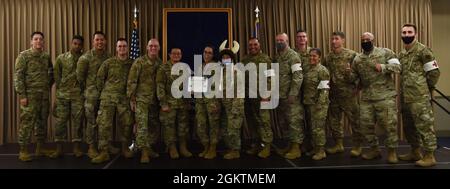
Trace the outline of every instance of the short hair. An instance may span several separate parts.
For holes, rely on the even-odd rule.
[[[36,31],[32,32],[31,36],[31,40],[34,36],[35,35],[41,35],[43,39],[44,38],[45,38],[43,33],[39,31]]]
[[[177,47],[172,47],[169,52],[172,53],[172,50],[176,49],[180,49],[178,50],[182,51],[181,48]]]
[[[116,43],[120,41],[124,41],[128,43],[126,39],[126,38],[121,37],[117,39],[116,42]]]
[[[76,35],[74,36],[73,36],[72,40],[80,40],[82,44],[84,42],[84,38],[80,35]]]
[[[316,52],[319,56],[320,58],[322,55],[322,53],[320,48],[312,48],[309,52],[309,53],[314,52]]]
[[[308,32],[304,29],[298,29],[296,33],[296,34],[301,33],[306,33]]]
[[[417,26],[415,24],[409,23],[407,23],[403,25],[402,28],[407,27],[413,27],[415,32],[417,32]]]
[[[207,48],[211,48],[213,51],[214,53],[215,51],[215,49],[213,45],[212,44],[208,44],[204,46],[206,47],[203,48],[203,50]]]
[[[105,34],[101,31],[98,31],[94,32],[94,33],[92,37],[93,38],[95,38],[95,35],[101,35],[105,38],[106,38]]]
[[[332,33],[332,36],[338,36],[342,38],[343,39],[345,39],[345,33],[340,31],[336,31]]]

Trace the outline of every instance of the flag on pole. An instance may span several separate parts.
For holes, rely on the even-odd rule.
[[[255,26],[254,36],[255,38],[259,38],[259,32],[260,26],[259,15],[260,9],[259,11],[258,5],[254,11],[256,13]]]
[[[140,55],[139,39],[138,28],[138,11],[136,7],[135,6],[134,12],[133,27],[131,39],[130,52],[130,59],[134,59],[133,60],[139,57]]]

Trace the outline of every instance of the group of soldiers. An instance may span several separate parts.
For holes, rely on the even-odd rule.
[[[436,146],[436,137],[434,131],[434,115],[430,101],[432,91],[439,79],[439,70],[434,56],[430,49],[417,41],[417,27],[412,24],[404,24],[401,31],[404,48],[398,55],[389,49],[374,46],[374,35],[366,31],[361,37],[362,54],[345,48],[345,34],[339,31],[331,33],[331,52],[325,57],[320,49],[308,47],[307,31],[299,30],[296,35],[296,49],[290,49],[287,33],[278,34],[275,38],[277,53],[273,59],[261,51],[260,42],[255,38],[248,39],[248,53],[242,60],[242,64],[279,63],[279,104],[275,111],[282,125],[287,126],[286,140],[288,145],[283,148],[275,148],[276,153],[288,159],[296,159],[302,157],[302,152],[316,160],[322,160],[329,154],[344,153],[344,130],[341,121],[343,113],[348,118],[352,131],[352,148],[349,155],[369,160],[381,157],[378,139],[375,132],[375,125],[384,128],[387,136],[385,142],[388,153],[387,162],[396,164],[398,160],[415,161],[418,166],[432,166],[436,164],[434,153]],[[79,35],[72,38],[70,51],[58,56],[53,66],[49,54],[44,52],[44,33],[34,32],[31,36],[31,49],[21,52],[16,61],[14,85],[19,96],[21,125],[19,135],[20,161],[31,161],[32,157],[28,151],[28,145],[33,128],[37,142],[35,156],[63,157],[63,142],[67,140],[67,129],[70,121],[74,155],[80,158],[84,154],[80,147],[83,138],[82,117],[86,119],[85,141],[89,146],[87,153],[93,163],[100,163],[110,160],[110,154],[122,153],[125,158],[132,158],[135,152],[130,149],[133,128],[136,124],[136,146],[141,152],[140,163],[147,163],[160,155],[152,149],[156,141],[158,128],[161,123],[164,141],[171,159],[194,156],[188,149],[189,129],[189,112],[192,108],[190,99],[174,97],[171,93],[172,83],[179,77],[171,73],[173,65],[182,64],[182,48],[170,48],[170,59],[164,64],[159,57],[160,45],[156,38],[148,41],[146,54],[135,60],[128,59],[128,43],[123,37],[116,40],[116,56],[110,56],[106,51],[106,40],[104,32],[95,32],[93,36],[93,48],[82,55],[83,38]],[[245,152],[264,158],[271,156],[273,137],[270,109],[260,109],[261,103],[268,102],[271,98],[240,98],[236,95],[232,98],[195,98],[195,130],[203,149],[197,156],[207,159],[216,159],[219,139],[223,137],[227,149],[223,156],[224,160],[240,158],[241,146],[241,129],[246,118],[256,139]],[[50,100],[49,92],[54,82],[56,86],[56,107],[52,110],[56,120],[55,140],[57,149],[51,150],[43,148],[45,139]],[[397,156],[398,137],[397,124],[397,109],[395,101],[397,95],[401,97],[401,108],[406,138],[411,145],[411,153]],[[220,48],[218,59],[224,70],[237,63],[238,43],[229,48]],[[203,53],[203,67],[214,61],[215,47],[205,46]],[[121,144],[120,149],[113,146],[112,127],[116,121]],[[326,126],[329,126],[335,145],[326,149]],[[213,88],[220,88],[226,93],[226,80],[234,79],[237,86],[237,78],[227,78],[227,74],[219,73],[224,75],[223,82]],[[401,93],[397,94],[395,88],[395,74],[400,74]],[[362,148],[365,142],[371,147],[363,153]],[[250,90],[247,86],[246,96]]]

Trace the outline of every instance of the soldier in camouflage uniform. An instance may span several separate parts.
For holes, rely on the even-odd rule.
[[[434,152],[437,148],[436,141],[436,137],[434,129],[434,115],[431,103],[431,95],[440,75],[439,67],[431,50],[416,40],[417,30],[416,25],[406,24],[402,27],[402,34],[401,34],[405,49],[399,54],[399,58],[402,65],[401,82],[402,96],[401,94],[404,129],[406,138],[412,147],[411,153],[399,156],[399,159],[409,161],[416,161],[416,165],[424,167],[434,166],[436,163],[434,156]],[[422,157],[421,146],[425,152],[425,156]]]
[[[162,62],[158,56],[160,48],[159,41],[156,39],[152,39],[148,41],[147,50],[147,54],[137,59],[136,60],[131,67],[128,78],[127,91],[127,96],[131,101],[131,108],[135,113],[135,117],[137,124],[136,143],[138,148],[142,150],[140,163],[147,163],[150,161],[149,157],[157,157],[159,155],[153,151],[151,147],[157,136],[156,130],[159,122],[158,111],[155,107],[158,107],[156,93],[156,75],[158,68]]]
[[[91,158],[97,157],[98,153],[97,148],[95,144],[97,141],[96,137],[97,133],[97,127],[96,120],[99,104],[99,93],[96,86],[96,78],[97,72],[100,66],[104,61],[111,56],[106,52],[106,42],[105,33],[98,31],[93,34],[93,49],[87,52],[79,58],[76,71],[78,81],[84,91],[84,95],[85,103],[84,101],[85,117],[87,122],[85,134],[86,138],[86,142],[89,146],[88,153],[87,155]]]
[[[369,151],[362,154],[362,159],[373,159],[381,157],[378,139],[375,132],[375,124],[385,129],[387,136],[385,143],[388,149],[388,163],[398,163],[396,149],[398,145],[397,124],[397,111],[395,101],[396,94],[395,87],[394,73],[400,73],[401,68],[400,64],[393,51],[386,48],[378,48],[373,45],[374,35],[366,31],[361,38],[361,44],[364,52],[356,56],[352,65],[348,64],[347,70],[345,76],[349,81],[354,82],[359,81],[362,92],[362,96],[360,104],[360,123],[362,132],[370,146]]]
[[[286,33],[276,35],[277,55],[274,62],[279,64],[279,94],[280,100],[277,109],[278,116],[285,121],[288,126],[288,136],[289,144],[287,148],[278,151],[279,154],[288,159],[295,159],[301,157],[300,145],[302,144],[304,137],[303,133],[304,123],[304,111],[303,106],[300,101],[301,89],[303,78],[303,74],[301,60],[296,52],[288,46],[288,37]]]
[[[76,157],[81,157],[83,153],[80,148],[80,143],[82,140],[82,122],[83,105],[82,90],[76,76],[76,70],[78,59],[82,55],[83,37],[76,35],[72,39],[70,51],[60,55],[57,58],[54,67],[54,75],[56,87],[56,109],[53,110],[56,115],[55,138],[55,142],[57,142],[56,151],[51,156],[52,158],[61,157],[63,154],[62,145],[67,139],[67,128],[70,120],[72,131],[72,142],[74,142],[73,152]]]
[[[217,156],[216,148],[219,138],[220,117],[221,113],[221,107],[220,100],[215,98],[207,98],[203,96],[202,98],[196,98],[195,101],[196,102],[195,106],[197,134],[204,148],[204,150],[198,156],[207,159],[213,159]],[[205,46],[203,54],[203,68],[209,63],[213,62],[214,54],[213,47],[209,46]]]
[[[360,146],[364,138],[361,132],[359,122],[359,108],[357,96],[357,87],[355,83],[349,83],[344,77],[347,64],[352,63],[353,60],[357,53],[349,49],[344,48],[343,45],[345,41],[345,34],[342,32],[333,32],[331,41],[332,51],[325,58],[323,65],[329,70],[331,77],[330,105],[328,115],[328,121],[332,135],[335,141],[335,146],[327,149],[327,153],[332,154],[344,152],[343,140],[344,134],[343,126],[341,125],[342,111],[348,119],[352,129],[353,146],[351,152],[351,156],[354,157],[360,156],[362,148]]]
[[[270,109],[260,109],[260,105],[261,101],[268,101],[268,99],[254,98],[248,98],[248,95],[245,101],[245,111],[248,124],[253,123],[255,127],[258,134],[258,139],[263,142],[263,149],[259,151],[257,155],[262,158],[266,158],[270,156],[271,146],[273,139],[273,133],[271,128],[270,119]],[[249,63],[255,64],[258,71],[260,62],[261,63],[269,65],[267,69],[270,69],[271,60],[269,56],[261,52],[260,44],[257,38],[251,38],[248,43],[248,48],[249,54],[243,58],[242,63],[246,65]],[[246,94],[249,94],[248,90],[254,89],[249,86],[249,79],[246,79]],[[258,94],[258,91],[252,91],[256,94]],[[267,82],[269,87],[270,84],[270,80]],[[256,146],[254,143],[252,147]],[[249,150],[252,151],[257,151],[255,150]],[[254,131],[255,129],[251,129]]]
[[[172,96],[171,89],[173,81],[180,76],[171,75],[171,70],[174,64],[185,64],[181,62],[182,54],[181,49],[177,48],[172,48],[170,54],[170,60],[160,66],[157,72],[156,82],[157,84],[157,98],[159,99],[161,108],[160,117],[164,135],[164,141],[169,150],[169,155],[171,159],[179,159],[179,154],[177,148],[176,142],[179,141],[180,147],[180,154],[184,157],[192,157],[192,153],[187,149],[187,138],[189,134],[189,111],[188,113],[189,104],[188,100],[181,98],[176,98]]]
[[[224,129],[225,134],[224,139],[226,145],[228,149],[223,158],[228,160],[240,158],[241,142],[241,130],[245,115],[244,108],[245,99],[239,97],[237,86],[241,86],[244,79],[240,78],[240,79],[237,78],[238,72],[242,72],[234,66],[236,63],[236,55],[239,49],[239,45],[235,40],[233,43],[233,47],[228,49],[224,48],[226,41],[224,41],[219,49],[220,49],[219,59],[224,67],[222,74],[222,80],[223,97],[221,101],[224,112],[223,112],[226,119],[226,125]],[[235,95],[232,97],[227,97],[227,91]],[[234,76],[232,77],[227,76],[228,72],[233,72]],[[231,91],[232,88],[228,86],[230,83],[234,85],[234,90]]]
[[[100,93],[100,105],[97,120],[96,120],[99,127],[99,143],[100,154],[91,160],[92,163],[101,163],[109,160],[109,147],[113,139],[112,134],[112,127],[115,121],[114,120],[115,114],[118,121],[118,125],[117,130],[119,134],[122,148],[122,153],[124,157],[129,158],[133,157],[133,154],[128,147],[131,141],[131,128],[133,123],[134,123],[130,106],[130,101],[126,94],[127,81],[129,72],[133,61],[128,56],[128,45],[126,39],[122,38],[119,38],[116,43],[116,56],[108,59],[100,66],[97,75],[97,88]]]
[[[314,160],[320,160],[326,158],[326,154],[324,148],[326,142],[325,125],[326,120],[329,101],[328,97],[330,88],[329,84],[330,76],[328,70],[324,66],[320,64],[321,58],[321,49],[313,48],[310,52],[310,63],[308,71],[304,73],[303,88],[304,86],[303,97],[303,104],[305,105],[306,113],[306,117],[308,126],[312,132],[312,137],[314,149],[314,154],[312,158]]]
[[[308,46],[308,35],[306,30],[301,29],[297,31],[296,36],[296,48],[295,50],[298,54],[300,58],[301,59],[303,72],[305,72],[308,70],[309,62],[309,53],[312,48],[313,47]],[[313,148],[311,138],[311,133],[310,128],[305,127],[304,130],[304,141],[301,148],[303,152],[306,152],[306,155],[313,155]],[[301,93],[303,93],[304,89],[301,89]],[[301,98],[303,98],[303,94],[300,94]],[[301,99],[301,102],[303,102],[303,99]]]
[[[28,145],[33,129],[37,140],[37,145],[35,153],[36,156],[48,155],[51,152],[43,148],[47,129],[47,121],[49,113],[49,94],[53,81],[53,68],[49,54],[43,51],[44,49],[44,34],[41,32],[33,32],[31,36],[31,48],[20,53],[15,63],[14,86],[19,98],[20,104],[20,117],[21,123],[19,130],[19,146],[20,144],[19,160],[24,161],[31,161],[32,157],[28,152]]]

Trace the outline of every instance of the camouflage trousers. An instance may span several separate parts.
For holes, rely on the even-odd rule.
[[[85,100],[84,107],[85,111],[86,127],[85,135],[87,144],[95,144],[97,141],[97,132],[98,134],[97,122],[96,122],[99,105],[99,101],[100,102],[98,98],[88,98]]]
[[[55,104],[56,102],[56,108],[54,113],[56,117],[55,134],[55,142],[65,142],[67,139],[67,131],[68,125],[70,122],[71,130],[71,134],[72,142],[81,142],[83,134],[82,133],[82,126],[83,102],[81,97],[79,98],[71,99],[57,98]]]
[[[354,97],[341,98],[334,100],[332,100],[329,106],[328,117],[328,121],[331,132],[334,139],[344,139],[344,132],[343,125],[341,124],[342,116],[343,112],[348,120],[352,130],[352,138],[353,144],[361,144],[364,140],[364,136],[362,135],[359,120],[359,107],[356,96],[352,96]]]
[[[250,131],[256,131],[259,137],[258,137],[262,142],[267,143],[271,143],[273,140],[273,133],[271,128],[270,117],[270,110],[268,109],[260,109],[260,99],[246,99],[245,104],[245,113],[247,121],[249,127],[253,127]]]
[[[423,99],[415,102],[402,104],[402,115],[405,135],[408,142],[412,147],[417,148],[423,146],[424,151],[433,151],[437,148],[435,131],[434,128],[434,115],[430,101],[427,99]]]
[[[394,97],[384,100],[370,101],[361,101],[360,106],[360,120],[362,132],[370,147],[374,147],[379,145],[378,137],[376,135],[375,124],[385,129],[387,137],[386,136],[385,145],[389,148],[397,148],[398,144],[397,118],[397,111]]]
[[[312,136],[312,142],[314,147],[321,147],[325,146],[326,140],[325,126],[327,114],[328,107],[328,103],[323,103],[325,104],[319,104],[305,105],[306,112],[307,126],[311,132]]]
[[[136,101],[136,110],[135,117],[137,125],[136,140],[137,147],[141,149],[145,147],[149,148],[153,144],[154,144],[158,135],[157,131],[159,127],[159,118],[158,116],[159,108],[156,104],[152,104],[144,102]]]
[[[300,101],[300,99],[296,99],[292,104],[289,103],[287,99],[280,99],[280,103],[276,110],[278,118],[279,118],[282,126],[284,124],[288,126],[288,132],[287,136],[289,141],[295,143],[302,144],[304,139],[304,132],[303,130],[305,125],[304,122],[304,108]]]
[[[99,149],[107,149],[108,145],[113,139],[112,135],[113,131],[112,127],[116,121],[114,119],[115,115],[118,120],[117,130],[116,130],[119,136],[119,140],[122,142],[129,142],[131,138],[131,133],[132,129],[131,128],[134,121],[132,115],[131,110],[129,105],[129,101],[123,100],[118,102],[114,102],[103,100],[101,100],[100,107],[98,112],[97,123],[99,127]]]
[[[177,141],[177,137],[180,139],[187,139],[187,138],[189,131],[189,113],[186,109],[182,108],[170,108],[170,112],[164,112],[160,111],[160,118],[161,124],[163,128],[163,136],[165,144],[168,146],[176,142]]]
[[[220,118],[221,112],[221,108],[220,103],[210,102],[203,103],[196,103],[195,108],[195,113],[196,123],[197,129],[196,127],[197,134],[202,144],[208,144],[212,143],[217,144],[219,139]]]
[[[29,142],[34,129],[34,134],[38,142],[44,142],[46,137],[47,127],[49,112],[49,101],[48,94],[37,92],[32,95],[27,96],[28,104],[25,106],[20,105],[20,124],[18,142],[21,145],[27,145]]]
[[[244,99],[222,99],[222,105],[224,110],[224,114],[223,114],[226,118],[226,126],[224,129],[224,140],[227,147],[232,150],[240,150],[241,148],[241,129],[244,119],[245,114],[244,113]],[[235,105],[237,104],[232,102],[235,100],[239,101],[238,105]]]

